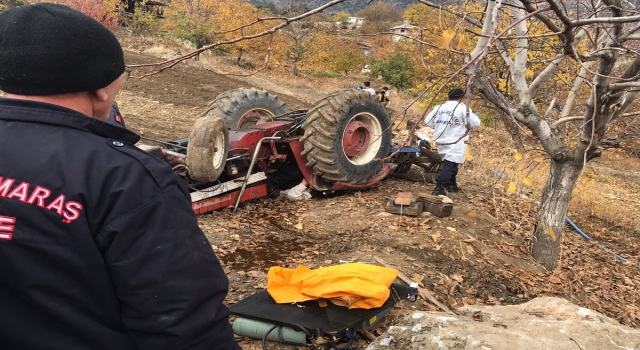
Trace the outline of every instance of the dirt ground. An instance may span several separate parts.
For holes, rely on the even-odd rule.
[[[596,309],[621,322],[637,327],[640,323],[640,305],[635,296],[640,284],[640,275],[636,267],[618,263],[614,257],[571,231],[565,229],[561,267],[553,273],[547,272],[531,259],[529,250],[530,236],[513,233],[530,231],[535,204],[513,196],[500,187],[474,181],[475,166],[472,161],[461,170],[460,182],[465,191],[450,195],[454,201],[453,216],[439,219],[426,213],[419,217],[398,216],[384,212],[385,205],[398,191],[431,192],[434,185],[392,177],[367,191],[349,192],[337,197],[292,203],[279,199],[260,199],[245,204],[235,213],[225,210],[199,216],[199,223],[223,264],[231,282],[227,303],[233,303],[266,287],[266,271],[272,266],[296,267],[299,263],[311,268],[336,264],[345,261],[373,262],[374,257],[380,257],[406,274],[420,280],[445,304],[454,309],[465,305],[488,304],[518,304],[542,295],[559,296],[579,305]],[[188,136],[192,123],[220,92],[240,87],[261,87],[259,80],[216,75],[196,64],[182,64],[160,74],[140,80],[130,79],[117,99],[129,128],[146,137],[165,141]],[[402,306],[377,327],[385,328],[400,314],[413,310],[438,310],[433,304],[420,301]],[[638,248],[625,240],[611,238],[607,244],[617,252],[637,258]],[[279,95],[289,110],[311,107],[312,95],[304,100],[285,95]],[[126,51],[126,63],[143,63],[158,59],[132,51]],[[243,338],[239,340],[245,349],[260,349],[259,342]],[[295,349],[291,346],[278,345],[282,349]]]

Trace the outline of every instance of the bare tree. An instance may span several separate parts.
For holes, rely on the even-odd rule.
[[[574,187],[587,161],[599,157],[607,142],[605,135],[612,122],[637,114],[628,112],[640,90],[640,58],[637,42],[640,37],[640,12],[633,4],[624,0],[568,1],[488,0],[480,18],[448,8],[441,8],[464,20],[478,39],[476,46],[465,60],[464,72],[471,78],[470,83],[490,102],[506,115],[512,123],[538,141],[550,158],[550,171],[542,196],[537,222],[534,229],[533,257],[548,269],[554,269],[557,265],[565,220]],[[485,67],[499,59],[508,71],[510,91],[501,88],[495,72]],[[429,6],[439,8],[440,6],[425,0],[417,0]]]

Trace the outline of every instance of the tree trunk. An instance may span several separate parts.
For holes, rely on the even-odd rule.
[[[574,162],[557,162],[553,160],[551,162],[550,173],[542,195],[541,204],[539,211],[538,220],[534,229],[534,239],[532,252],[533,258],[549,270],[555,269],[557,265],[562,238],[562,234],[565,224],[565,220],[574,187],[577,179],[583,167],[581,160]]]
[[[500,117],[507,131],[511,136],[516,148],[519,152],[524,153],[525,149],[523,143],[518,127],[512,122],[511,117],[503,112],[500,112]]]
[[[238,49],[237,64],[239,67],[241,60],[243,53],[243,49],[241,48]]]

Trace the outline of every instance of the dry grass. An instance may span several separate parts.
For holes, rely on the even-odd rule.
[[[573,196],[568,215],[583,231],[595,239],[609,241],[615,245],[624,246],[631,242],[637,242],[640,237],[640,202],[639,198],[640,172],[640,163],[637,159],[626,156],[622,150],[608,150],[602,158],[594,160],[588,163],[574,190]],[[502,130],[483,127],[474,133],[471,147],[473,159],[462,168],[469,181],[487,189],[497,187],[507,189],[512,181],[516,183],[516,194],[507,194],[519,209],[521,214],[524,206],[532,217],[536,214],[537,202],[540,198],[548,176],[549,168],[549,160],[541,151],[531,151],[522,155],[521,161],[515,159],[516,149],[504,145],[512,145],[509,135]],[[510,221],[511,214],[495,209],[494,215],[520,230],[519,234],[528,237],[531,233],[531,225],[513,225]],[[630,250],[625,257],[633,258],[638,254]],[[526,177],[532,181],[530,185],[524,184]],[[543,162],[538,162],[536,158],[543,156]]]

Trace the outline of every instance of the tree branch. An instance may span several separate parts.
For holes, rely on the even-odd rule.
[[[174,66],[180,62],[184,61],[197,56],[201,53],[217,46],[226,45],[257,38],[273,34],[292,23],[321,12],[325,9],[347,0],[333,0],[325,4],[300,15],[293,17],[284,19],[282,23],[262,32],[251,35],[242,36],[234,39],[226,40],[217,42],[192,51],[184,55],[167,60],[159,62],[144,64],[129,65],[128,68],[159,67],[153,71],[142,76],[131,78],[140,78],[159,73]]]
[[[525,35],[528,30],[526,23],[523,19],[525,19],[524,10],[520,9],[513,9],[514,19],[517,23],[514,28],[517,35],[521,37],[516,42],[516,50],[512,73],[512,77],[519,99],[523,100],[528,89],[525,77],[526,65],[528,57],[528,45],[529,41]]]
[[[531,84],[526,92],[525,98],[522,101],[523,104],[530,106],[534,106],[532,101],[534,96],[537,94],[542,82],[549,80],[554,73],[557,69],[559,64],[563,61],[568,57],[566,54],[561,54],[553,59],[553,60],[534,80]]]
[[[581,66],[580,70],[576,78],[568,95],[562,110],[560,117],[561,119],[569,115],[574,105],[577,94],[584,82],[588,67],[590,64],[589,62]],[[553,124],[551,128],[554,128]]]
[[[640,21],[640,14],[639,16],[611,17],[603,17],[591,18],[580,20],[578,20],[571,22],[571,27],[578,27],[593,24],[603,23],[612,24],[618,24],[623,23],[636,22]]]
[[[417,0],[418,2],[430,7],[438,9],[452,14],[458,17],[463,19],[467,22],[479,28],[482,28],[483,24],[478,20],[465,14],[462,14],[452,10],[448,6],[444,7],[441,5],[436,4],[426,0]]]

